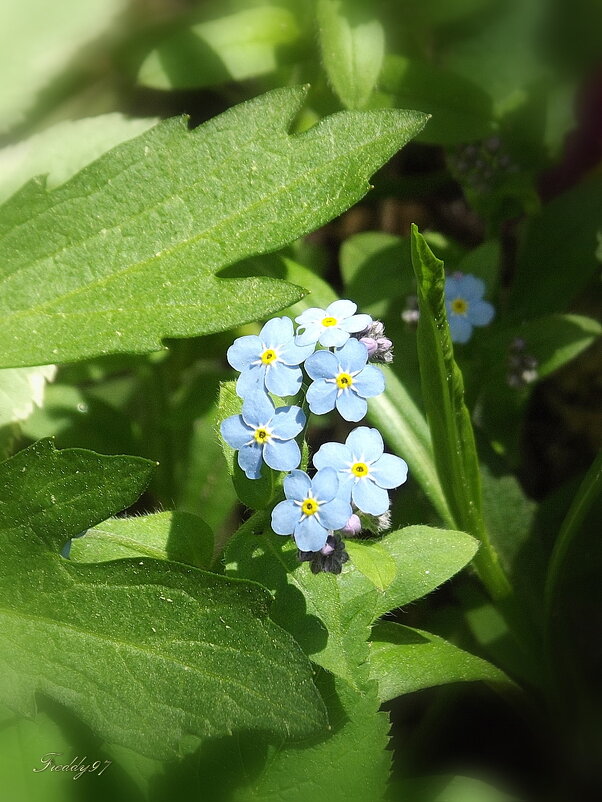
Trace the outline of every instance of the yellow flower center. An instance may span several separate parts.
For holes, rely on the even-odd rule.
[[[271,349],[266,349],[261,355],[261,360],[263,364],[268,365],[277,360],[277,354],[275,350]]]
[[[326,317],[322,319],[322,325],[326,327],[331,327],[337,325],[337,319],[333,317]]]
[[[346,389],[352,386],[353,382],[353,377],[348,373],[342,373],[336,375],[336,383],[339,389]]]
[[[450,305],[453,313],[457,315],[464,315],[467,313],[469,305],[467,301],[461,298],[457,298],[452,301]]]
[[[302,503],[301,508],[302,512],[307,516],[313,515],[317,513],[319,508],[319,504],[317,500],[313,498],[308,498]]]
[[[362,462],[357,462],[351,466],[351,472],[356,476],[361,478],[367,476],[369,472],[368,466]]]
[[[257,443],[262,444],[269,442],[271,435],[269,431],[265,428],[260,427],[255,430],[254,434],[254,438]]]

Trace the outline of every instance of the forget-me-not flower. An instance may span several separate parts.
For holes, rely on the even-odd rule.
[[[470,274],[456,273],[447,277],[445,283],[445,301],[452,342],[465,343],[471,338],[473,326],[484,326],[491,322],[495,313],[494,307],[488,302],[483,300],[485,285],[482,280]]]
[[[337,300],[329,305],[326,309],[312,308],[306,310],[294,320],[299,324],[295,340],[299,346],[314,345],[318,342],[325,347],[341,347],[349,340],[350,334],[363,331],[371,325],[372,319],[368,314],[355,314],[358,305],[349,300]]]
[[[386,512],[389,507],[388,489],[393,489],[406,482],[408,467],[404,460],[394,455],[384,453],[384,445],[382,437],[376,428],[358,427],[349,434],[344,444],[331,442],[322,445],[313,458],[313,464],[320,472],[329,467],[335,469],[339,480],[339,497],[345,500],[351,499],[360,511],[378,516]]]
[[[271,526],[274,532],[281,535],[292,535],[300,551],[318,551],[324,547],[330,530],[335,530],[344,526],[352,513],[350,503],[338,497],[339,485],[336,471],[329,467],[324,470],[318,471],[312,480],[303,470],[293,470],[284,480],[285,500],[276,505],[272,512]]]
[[[357,340],[352,338],[341,348],[335,352],[327,351],[317,351],[306,360],[305,367],[308,374],[314,380],[307,391],[307,400],[311,411],[316,414],[325,414],[336,407],[344,419],[350,421],[360,421],[368,411],[366,398],[378,395],[385,390],[384,374],[375,366],[367,365],[368,353],[366,346]]]
[[[270,319],[263,327],[258,335],[249,335],[237,338],[227,351],[228,364],[242,372],[237,381],[236,390],[238,395],[243,398],[259,389],[266,389],[278,396],[295,395],[301,387],[302,379],[302,371],[299,366],[314,350],[314,344],[302,346],[295,343],[292,321],[286,317]]]
[[[279,471],[289,471],[298,467],[301,458],[299,446],[294,439],[302,430],[307,419],[301,408],[294,406],[275,407],[267,394],[260,390],[244,399],[242,414],[229,417],[221,423],[221,434],[225,441],[238,452],[238,463],[249,479],[260,479],[262,460],[270,467]]]

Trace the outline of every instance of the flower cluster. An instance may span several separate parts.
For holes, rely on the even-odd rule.
[[[346,421],[359,422],[367,413],[367,399],[381,394],[385,388],[385,378],[381,370],[370,362],[392,362],[392,343],[385,335],[382,323],[365,314],[356,314],[357,305],[348,300],[338,300],[324,309],[310,308],[296,318],[297,331],[288,317],[269,320],[258,334],[239,337],[227,351],[228,362],[240,373],[236,385],[237,394],[242,400],[242,412],[221,421],[222,438],[238,452],[238,464],[249,479],[260,479],[263,463],[286,474],[283,484],[285,498],[272,510],[271,529],[279,535],[292,535],[297,546],[299,561],[310,561],[312,571],[339,573],[348,556],[340,535],[357,535],[364,527],[372,530],[379,527],[378,521],[388,520],[389,491],[406,481],[407,465],[401,458],[384,453],[384,444],[379,431],[362,425],[352,430],[344,444],[331,442],[322,445],[312,459],[316,472],[312,478],[300,468],[301,454],[297,439],[306,426],[306,416],[299,405],[274,406],[269,394],[288,399],[297,395],[304,387],[304,371],[308,378],[305,399],[311,413],[321,415],[336,409]]]

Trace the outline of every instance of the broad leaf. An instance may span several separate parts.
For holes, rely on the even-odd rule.
[[[211,563],[213,552],[213,535],[206,523],[197,516],[183,512],[163,512],[152,515],[110,519],[89,529],[84,535],[72,540],[68,557],[75,562],[86,563],[100,562],[130,557],[149,557],[180,562],[200,568],[207,568]]]
[[[170,36],[151,52],[141,66],[137,81],[143,85],[159,89],[184,88],[209,86],[233,80],[240,81],[266,74],[275,70],[279,64],[279,51],[281,47],[292,43],[298,38],[300,31],[293,14],[285,8],[265,5],[192,26]]]
[[[2,366],[9,367],[79,359],[100,353],[121,352],[140,353],[160,349],[162,337],[183,337],[227,329],[240,322],[262,318],[298,300],[303,294],[296,287],[268,278],[225,280],[214,275],[218,270],[251,255],[274,250],[321,225],[356,202],[368,189],[367,178],[423,127],[425,118],[421,113],[390,110],[342,113],[327,118],[305,133],[289,137],[287,128],[303,101],[304,89],[281,89],[249,101],[190,132],[183,119],[168,120],[103,156],[62,186],[49,193],[39,180],[28,184],[0,209],[0,249]]]
[[[482,543],[475,564],[489,591],[496,596],[506,596],[510,589],[495,552],[491,546],[483,521],[479,467],[473,431],[469,414],[464,402],[463,376],[454,359],[453,347],[446,316],[444,288],[445,278],[442,262],[436,258],[414,225],[412,231],[412,261],[416,276],[420,316],[418,327],[418,350],[424,402],[430,429],[438,474],[456,524],[479,539]]]
[[[127,4],[126,0],[62,0],[53,4],[51,14],[45,0],[3,0],[0,9],[0,73],[3,77],[0,93],[0,132],[7,130],[19,122],[32,107],[41,91],[66,68],[72,59],[86,44],[106,31],[119,12],[123,11]]]
[[[343,0],[318,0],[316,12],[319,38],[323,63],[329,81],[344,106],[350,109],[358,109],[364,107],[369,100],[378,80],[384,56],[384,30],[382,24],[376,17],[366,13],[363,7],[347,3]]]
[[[152,464],[136,457],[105,457],[81,450],[55,451],[51,443],[41,441],[0,466],[0,536],[4,561],[3,584],[0,590],[0,701],[21,714],[32,715],[35,709],[34,693],[41,692],[74,711],[100,737],[161,759],[178,755],[183,737],[223,736],[234,729],[257,728],[284,737],[308,737],[324,727],[324,712],[306,660],[294,642],[268,619],[269,594],[253,584],[233,581],[177,563],[140,558],[97,564],[77,564],[61,558],[58,552],[65,541],[133,502],[149,480]],[[142,677],[152,676],[152,683],[140,684]]]
[[[346,549],[356,569],[366,577],[374,586],[378,590],[382,592],[388,588],[396,576],[397,568],[395,561],[378,542],[368,543],[358,540],[349,540],[346,544]]]
[[[47,188],[52,189],[64,183],[87,165],[115,146],[140,134],[156,123],[154,119],[128,119],[118,112],[74,121],[63,121],[26,140],[0,150],[0,201],[3,201],[26,182],[37,175],[47,175]]]
[[[398,106],[418,109],[433,116],[420,137],[421,141],[450,146],[486,137],[494,131],[492,102],[486,93],[471,81],[448,70],[444,70],[426,63],[396,55],[386,58],[380,86],[384,92],[392,94]]]
[[[381,622],[375,626],[371,637],[370,660],[371,677],[378,682],[380,701],[384,702],[414,691],[454,682],[483,681],[496,684],[510,684],[509,680],[504,673],[490,663],[457,647],[442,638],[427,632],[391,622]]]

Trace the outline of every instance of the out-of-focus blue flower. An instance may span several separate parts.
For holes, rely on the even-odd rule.
[[[324,547],[330,530],[336,530],[344,526],[351,514],[350,503],[338,497],[339,484],[336,471],[329,467],[323,471],[318,471],[312,480],[303,470],[294,470],[284,480],[285,500],[276,505],[272,513],[271,525],[274,532],[281,535],[292,535],[300,551],[318,551]]]
[[[351,333],[360,332],[368,328],[372,322],[372,318],[366,314],[355,314],[358,305],[349,300],[337,300],[329,305],[326,309],[316,308],[308,309],[295,319],[299,325],[295,341],[299,346],[314,345],[318,342],[325,347],[342,347],[348,340]]]
[[[306,372],[314,380],[307,391],[307,399],[311,411],[316,414],[323,414],[332,410],[335,406],[344,419],[355,422],[361,420],[367,412],[366,398],[378,395],[385,390],[384,376],[379,369],[371,365],[367,365],[368,351],[364,344],[355,339],[350,339],[344,346],[335,352],[319,351],[311,355],[305,363]]]
[[[314,351],[314,345],[299,346],[295,343],[293,325],[289,318],[282,317],[269,320],[263,327],[259,335],[250,335],[237,338],[227,351],[228,362],[237,370],[241,371],[236,387],[237,393],[241,398],[245,398],[250,394],[264,388],[278,396],[295,395],[301,387],[302,379],[302,371],[299,365]]]
[[[445,283],[445,301],[452,342],[466,343],[472,335],[472,326],[484,326],[490,323],[495,314],[494,306],[483,300],[485,286],[482,280],[470,274],[456,273],[447,277]]]
[[[262,390],[244,399],[242,414],[229,417],[221,423],[221,434],[225,441],[238,452],[238,463],[249,479],[260,479],[262,458],[270,468],[280,471],[289,471],[298,467],[301,458],[299,446],[294,439],[301,431],[306,421],[306,417],[300,407],[288,406],[275,408],[269,397]]]
[[[406,481],[408,468],[404,460],[391,454],[384,454],[384,445],[382,437],[376,428],[358,427],[349,434],[344,445],[332,442],[322,445],[313,458],[313,464],[320,472],[329,467],[335,469],[339,480],[339,497],[345,500],[351,499],[360,511],[378,516],[386,512],[389,506],[388,490],[397,487]]]

